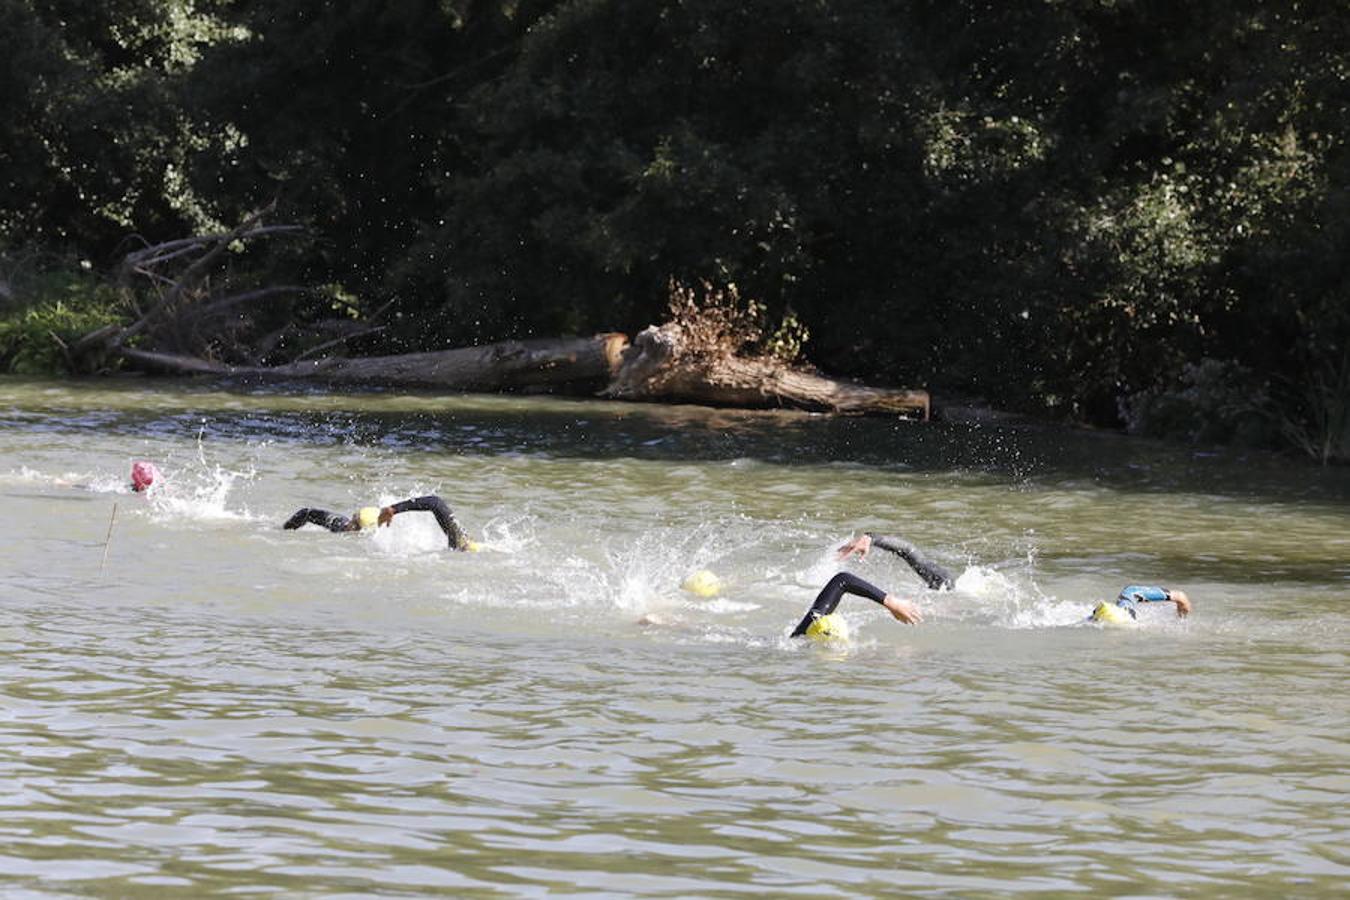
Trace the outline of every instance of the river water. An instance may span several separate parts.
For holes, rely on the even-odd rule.
[[[1350,639],[1350,472],[1268,457],[1005,424],[931,424],[536,398],[244,391],[186,382],[52,382],[0,379],[0,491],[10,528],[0,547],[0,881],[6,896],[193,896],[235,894],[387,896],[945,896],[1089,893],[1132,896],[1339,895],[1350,876],[1350,711],[1345,678]],[[842,567],[918,602],[926,620],[908,628],[859,597],[840,605],[854,638],[842,647],[786,639],[821,584]],[[482,552],[449,553],[431,515],[407,514],[372,534],[279,527],[300,506],[347,512],[430,492],[446,497]],[[831,551],[862,528],[905,536],[961,575],[955,592],[929,592],[899,559],[881,552],[841,565]],[[1187,621],[1150,606],[1133,629],[1083,625],[1089,606],[1133,582],[1185,588],[1196,607]],[[146,496],[125,490],[131,460],[154,459],[166,477]],[[699,599],[679,587],[697,569],[717,574],[723,593]]]

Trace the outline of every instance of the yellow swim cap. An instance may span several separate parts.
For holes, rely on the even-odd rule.
[[[1114,603],[1101,602],[1094,609],[1091,615],[1093,621],[1114,625],[1126,625],[1135,624],[1135,620],[1126,609],[1121,607]]]
[[[380,511],[380,507],[363,507],[357,511],[355,518],[360,529],[363,530],[376,527],[378,520]]]
[[[719,577],[707,570],[699,570],[689,575],[681,584],[681,589],[700,597],[712,597],[720,593],[722,587]]]
[[[482,549],[480,544],[471,540],[467,540],[463,549],[467,552],[477,552]]]
[[[805,636],[818,641],[847,641],[849,637],[849,628],[845,620],[838,613],[832,613],[824,616],[818,616],[808,627],[805,632]]]

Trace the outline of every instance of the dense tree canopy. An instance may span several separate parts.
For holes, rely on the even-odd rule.
[[[396,317],[380,350],[419,349],[511,337],[639,328],[661,319],[670,281],[729,283],[809,328],[808,358],[833,372],[977,393],[1001,404],[1110,424],[1162,417],[1163,397],[1207,392],[1230,415],[1246,404],[1299,439],[1318,428],[1344,433],[1350,378],[1350,192],[1350,18],[1338,3],[1073,0],[1011,5],[978,0],[651,0],[423,0],[316,3],[299,0],[122,0],[101,4],[0,0],[7,54],[0,62],[0,246],[74,252],[97,268],[112,266],[132,233],[156,241],[232,223],[271,199],[307,236],[238,264],[253,279],[325,285],[308,303],[346,302],[357,316],[391,305]],[[277,314],[306,316],[302,303]]]

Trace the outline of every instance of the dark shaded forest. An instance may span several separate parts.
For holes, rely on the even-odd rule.
[[[280,229],[262,239],[233,241],[210,281],[218,317],[199,327],[193,351],[226,358],[249,346],[254,362],[282,362],[324,346],[348,354],[422,351],[519,338],[637,330],[666,318],[673,285],[730,285],[823,371],[1054,418],[1187,440],[1281,447],[1328,461],[1350,456],[1350,16],[1339,2],[1096,0],[996,3],[985,0],[650,0],[428,0],[320,2],[313,0],[0,0],[0,365],[11,371],[71,370],[70,342],[109,321],[131,320],[163,291],[162,272],[126,268],[127,254],[194,235],[229,233],[261,208]]]

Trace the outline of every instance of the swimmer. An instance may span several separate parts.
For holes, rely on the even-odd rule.
[[[1155,586],[1128,585],[1124,587],[1113,602],[1101,601],[1088,616],[1089,621],[1117,624],[1128,624],[1137,619],[1138,614],[1137,610],[1140,603],[1169,602],[1175,605],[1178,618],[1183,618],[1189,614],[1192,608],[1187,594],[1181,590],[1173,590]]]
[[[838,548],[838,559],[847,559],[856,553],[863,560],[873,546],[896,554],[906,561],[931,590],[953,589],[955,580],[948,570],[924,556],[915,546],[900,538],[865,533]],[[1107,622],[1122,624],[1136,619],[1138,603],[1169,602],[1174,604],[1178,618],[1183,618],[1191,612],[1192,606],[1185,591],[1152,586],[1129,585],[1124,588],[1113,602],[1099,602],[1088,617],[1090,621]]]
[[[402,501],[386,507],[363,507],[349,517],[336,514],[318,508],[302,508],[292,515],[282,526],[287,530],[298,529],[307,524],[318,525],[336,533],[360,531],[381,526],[389,526],[396,514],[412,511],[422,511],[431,512],[447,538],[449,547],[456,550],[467,551],[478,550],[478,545],[470,540],[456,521],[448,505],[438,496],[428,495]]]
[[[681,589],[693,595],[705,598],[715,597],[722,591],[723,587],[721,580],[712,572],[705,569],[693,572],[682,581],[680,585]]]
[[[842,572],[832,577],[821,590],[803,618],[790,635],[794,638],[803,636],[818,640],[847,640],[849,636],[847,624],[835,611],[844,594],[866,597],[883,606],[896,619],[907,624],[918,624],[922,619],[919,609],[911,602],[889,594],[852,573]],[[664,626],[678,624],[660,613],[650,612],[638,619],[637,624],[644,626]]]
[[[132,463],[130,474],[130,491],[134,493],[147,493],[154,485],[162,485],[163,477],[160,471],[154,463],[148,461],[138,460]],[[109,489],[88,483],[74,482],[59,478],[51,478],[50,483],[59,487],[101,492],[120,492],[120,489]]]
[[[138,493],[146,492],[155,484],[162,480],[162,476],[155,464],[151,462],[138,460],[133,462],[131,470],[131,488],[133,492]]]
[[[831,578],[817,596],[812,605],[790,636],[795,637],[806,636],[818,639],[848,639],[847,625],[834,612],[845,593],[870,599],[886,608],[895,619],[907,624],[917,624],[923,619],[917,607],[911,602],[887,593],[852,573],[841,572]]]

